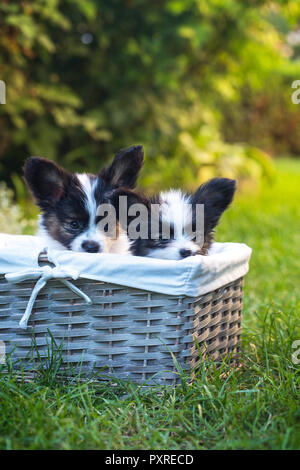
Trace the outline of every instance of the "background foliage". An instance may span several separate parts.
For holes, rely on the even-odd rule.
[[[245,284],[242,368],[210,371],[203,369],[190,387],[184,382],[174,390],[140,389],[127,382],[116,387],[89,383],[63,385],[56,381],[57,363],[31,381],[20,382],[12,370],[9,375],[0,367],[0,447],[8,449],[90,448],[252,449],[300,449],[299,367],[292,362],[292,342],[299,338],[299,257],[299,235],[300,159],[300,107],[291,103],[292,81],[300,79],[300,1],[294,0],[1,0],[0,5],[0,77],[7,85],[6,105],[0,105],[0,232],[33,233],[37,210],[28,201],[28,194],[21,178],[24,159],[31,155],[40,155],[54,160],[71,170],[98,171],[118,149],[136,143],[145,144],[147,160],[140,184],[152,191],[169,186],[193,187],[214,174],[237,177],[241,187],[250,185],[252,194],[240,194],[216,231],[218,241],[244,242],[253,248],[251,268]],[[277,160],[273,172],[273,157],[287,154],[295,159]],[[253,192],[254,183],[262,182],[261,191]]]
[[[22,191],[20,177],[25,157],[39,155],[55,160],[71,170],[98,171],[117,150],[137,142],[145,145],[148,161],[140,183],[153,190],[168,186],[194,187],[200,182],[215,174],[259,181],[262,175],[272,175],[271,160],[265,152],[280,154],[300,154],[300,116],[298,107],[291,103],[291,83],[300,77],[299,44],[296,33],[299,27],[300,5],[296,0],[279,1],[261,0],[244,1],[234,0],[104,0],[84,0],[33,0],[11,1],[3,0],[0,5],[0,77],[7,85],[7,104],[0,106],[0,123],[2,135],[0,146],[0,178],[15,186],[19,196]]]

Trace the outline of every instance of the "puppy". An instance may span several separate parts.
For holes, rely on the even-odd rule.
[[[225,178],[215,178],[200,186],[193,194],[184,193],[180,190],[170,190],[148,199],[134,191],[121,189],[116,190],[111,198],[112,204],[117,208],[120,203],[120,196],[126,196],[128,208],[128,226],[124,227],[131,241],[130,250],[133,255],[176,260],[199,254],[207,255],[213,240],[214,230],[218,223],[222,214],[228,207],[232,201],[236,188],[236,181]],[[139,224],[135,223],[135,229],[138,228],[143,233],[138,236],[133,236],[130,223],[135,220],[130,214],[135,207],[140,214]],[[120,221],[120,215],[118,209],[115,210]]]
[[[99,253],[105,252],[125,254],[130,252],[130,243],[125,231],[118,225],[113,236],[108,232],[100,229],[99,224],[101,218],[98,211],[102,204],[108,203],[107,195],[111,194],[118,188],[129,190],[135,187],[137,178],[143,163],[143,146],[133,146],[118,153],[109,167],[102,169],[98,175],[86,174],[72,174],[51,161],[36,157],[29,158],[24,167],[24,177],[37,205],[41,210],[38,234],[45,239],[47,246],[57,249],[66,249],[81,252]]]

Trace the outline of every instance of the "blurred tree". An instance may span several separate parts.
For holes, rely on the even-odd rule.
[[[236,85],[236,94],[235,99],[231,100],[224,96],[218,104],[223,116],[222,128],[224,137],[230,142],[243,141],[261,147],[273,155],[300,155],[300,108],[292,103],[292,84],[300,75],[300,4],[298,0],[288,0],[290,1],[269,2],[261,11],[254,38],[248,42],[243,50],[239,63],[233,63],[232,67],[238,70],[239,79]]]
[[[286,57],[280,20],[290,29],[299,17],[299,10],[294,0],[283,1],[255,0],[242,2],[238,0],[123,0],[86,0],[82,3],[75,0],[35,0],[3,1],[0,5],[0,55],[1,77],[7,84],[7,105],[0,105],[0,123],[3,137],[0,146],[0,176],[8,180],[12,173],[20,173],[24,158],[34,153],[51,158],[71,169],[97,171],[116,150],[136,142],[144,143],[147,153],[147,167],[142,182],[156,188],[166,185],[192,187],[211,174],[219,173],[235,176],[259,176],[270,173],[270,163],[267,155],[255,148],[237,143],[243,139],[257,145],[254,137],[241,130],[241,122],[249,123],[248,110],[244,105],[247,88],[251,87],[251,107],[263,91],[275,64],[278,76],[279,90],[285,65],[291,63],[291,57]],[[295,63],[289,74],[299,79],[300,67]],[[224,135],[234,144],[224,144]],[[287,104],[283,92],[282,103]]]

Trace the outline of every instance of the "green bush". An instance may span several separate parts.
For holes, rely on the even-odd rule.
[[[144,143],[150,170],[148,177],[157,188],[169,183],[171,168],[177,184],[195,186],[205,171],[256,177],[267,172],[270,165],[267,158],[248,146],[270,148],[278,139],[272,125],[263,133],[259,121],[255,122],[248,113],[264,97],[272,97],[274,90],[280,95],[276,111],[268,111],[265,121],[277,124],[288,108],[286,99],[288,82],[283,72],[288,69],[291,77],[300,78],[300,66],[293,55],[287,53],[286,34],[297,26],[300,10],[297,0],[280,1],[256,0],[247,3],[236,0],[168,0],[164,3],[145,0],[105,0],[65,1],[27,0],[23,2],[13,1],[0,3],[0,51],[1,79],[7,83],[7,105],[0,105],[0,121],[3,138],[0,145],[0,178],[10,182],[12,173],[20,174],[24,159],[30,155],[40,155],[57,161],[71,170],[98,171],[118,149],[134,143]],[[288,125],[282,125],[281,140],[289,141]],[[288,144],[285,149],[293,151],[299,148]],[[273,82],[272,71],[276,69],[277,77]],[[249,106],[245,106],[245,98],[250,100]]]
[[[289,1],[282,3],[282,8],[278,7],[278,2],[271,2],[271,6],[263,10],[263,15],[260,20],[265,35],[260,34],[255,41],[249,42],[243,52],[243,57],[238,66],[240,79],[235,88],[235,100],[222,99],[219,104],[222,114],[222,128],[224,137],[231,142],[242,141],[261,148],[275,156],[282,155],[300,155],[300,118],[299,107],[292,102],[292,83],[300,78],[300,46],[299,31],[296,36],[297,40],[292,40],[293,29],[299,30],[300,6],[299,2]]]
[[[29,233],[33,233],[35,229],[35,223],[34,219],[29,220],[27,216],[25,219],[25,217],[19,205],[14,202],[13,198],[14,194],[12,190],[10,189],[2,182],[0,185],[0,233],[20,234]]]
[[[274,172],[271,157],[256,147],[238,144],[232,145],[224,142],[219,134],[212,125],[203,126],[198,132],[191,132],[183,131],[179,133],[173,160],[161,155],[151,161],[146,160],[145,168],[140,181],[145,188],[151,188],[150,192],[168,187],[179,187],[183,186],[187,189],[192,190],[198,185],[215,176],[227,177],[239,180],[239,187],[243,188],[251,182],[252,189],[254,182],[257,186],[262,181],[273,181]]]

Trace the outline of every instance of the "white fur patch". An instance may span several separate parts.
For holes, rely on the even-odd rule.
[[[189,250],[192,256],[199,252],[199,245],[193,241],[190,240],[190,236],[186,233],[185,229],[191,221],[192,215],[192,210],[189,199],[189,196],[185,194],[180,190],[171,190],[160,194],[162,222],[166,224],[174,227],[174,240],[172,240],[164,247],[151,250],[147,256],[155,258],[179,260],[183,258],[180,252],[182,250]]]
[[[95,191],[97,184],[97,178],[91,178],[86,174],[76,174],[77,177],[80,183],[85,196],[85,200],[86,208],[89,214],[89,225],[87,229],[72,241],[71,249],[75,251],[85,251],[82,247],[82,243],[88,240],[93,241],[99,244],[99,252],[110,253],[128,254],[130,245],[127,237],[125,233],[121,231],[117,238],[113,239],[100,230],[96,223],[97,209],[98,209],[95,197]]]
[[[96,216],[97,212],[97,206],[95,198],[95,191],[97,183],[97,179],[96,178],[92,179],[86,174],[76,174],[77,177],[80,182],[83,191],[85,195],[86,208],[90,216],[90,227],[91,227],[96,224],[95,223]]]

